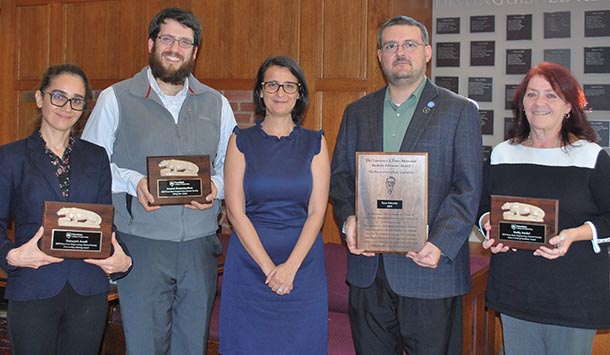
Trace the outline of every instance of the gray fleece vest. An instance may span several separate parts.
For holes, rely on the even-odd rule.
[[[210,155],[211,175],[215,174],[214,160],[219,142],[222,100],[218,92],[202,84],[191,75],[189,79],[189,90],[180,112],[177,125],[171,114],[163,105],[158,96],[150,87],[147,76],[147,66],[132,78],[113,85],[113,90],[118,101],[119,113],[119,122],[113,149],[112,161],[122,168],[128,168],[147,176],[146,156],[173,155]],[[132,201],[130,214],[127,207],[125,193],[115,193],[112,198],[115,209],[115,223],[119,231],[141,237],[158,240],[175,241],[190,240],[214,234],[218,225],[217,219],[220,208],[219,200],[214,201],[214,207],[204,211],[186,209],[182,205],[162,207],[157,211],[146,212],[134,196]]]

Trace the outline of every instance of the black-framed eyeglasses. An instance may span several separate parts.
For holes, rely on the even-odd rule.
[[[281,84],[276,81],[270,81],[268,82],[262,82],[261,85],[266,93],[271,94],[277,93],[279,89],[282,88],[286,94],[292,94],[296,93],[299,89],[301,83],[291,82],[285,82]]]
[[[57,107],[64,107],[70,101],[70,106],[72,110],[79,111],[85,111],[86,101],[84,98],[76,97],[70,99],[64,95],[58,92],[48,92],[40,91],[44,94],[49,95],[51,104]]]
[[[415,50],[418,46],[424,46],[428,45],[424,43],[420,43],[410,40],[405,40],[400,44],[397,42],[391,41],[393,42],[388,42],[382,45],[381,50],[386,53],[396,53],[401,46],[405,52],[411,52]]]
[[[194,46],[194,42],[191,40],[187,38],[176,38],[170,35],[159,35],[157,38],[164,44],[169,46],[173,45],[174,42],[177,41],[179,46],[186,49],[190,48]]]

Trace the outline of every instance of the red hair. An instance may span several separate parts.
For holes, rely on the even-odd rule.
[[[520,143],[527,139],[530,133],[530,127],[524,112],[523,101],[530,79],[535,76],[540,76],[549,82],[554,91],[567,103],[571,105],[571,110],[569,114],[569,119],[564,119],[560,133],[561,139],[564,146],[570,144],[570,133],[580,139],[585,139],[592,142],[598,141],[598,136],[588,121],[586,116],[585,109],[587,102],[586,98],[582,89],[576,78],[563,66],[552,62],[544,62],[532,68],[531,68],[516,88],[513,100],[513,108],[514,114],[513,125],[509,133],[508,137],[512,142]]]

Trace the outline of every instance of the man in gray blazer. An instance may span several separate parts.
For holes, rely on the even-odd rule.
[[[389,85],[348,105],[345,109],[333,156],[330,196],[349,251],[347,280],[350,286],[349,312],[354,343],[358,354],[403,354],[404,350],[410,355],[460,354],[461,344],[461,297],[471,288],[468,240],[476,216],[481,188],[482,153],[479,117],[476,105],[471,101],[433,84],[425,75],[426,65],[433,55],[425,25],[409,17],[403,16],[386,21],[378,33],[378,58]],[[355,182],[355,152],[428,152],[428,240],[420,251],[403,254],[375,254],[356,249]]]

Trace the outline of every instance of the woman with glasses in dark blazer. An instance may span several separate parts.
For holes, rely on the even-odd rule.
[[[62,201],[80,203],[111,204],[111,175],[107,154],[103,148],[75,137],[70,131],[86,109],[90,92],[86,75],[77,65],[63,64],[50,67],[43,76],[40,87],[35,93],[35,100],[41,116],[40,127],[30,137],[0,147],[0,264],[8,275],[5,297],[9,300],[8,313],[8,328],[13,354],[33,355],[42,354],[98,354],[104,330],[107,311],[108,277],[118,278],[131,267],[131,259],[112,235],[113,254],[105,259],[63,259],[44,254],[37,245],[44,232],[41,224],[44,201]],[[6,236],[10,217],[15,225],[14,242]]]

